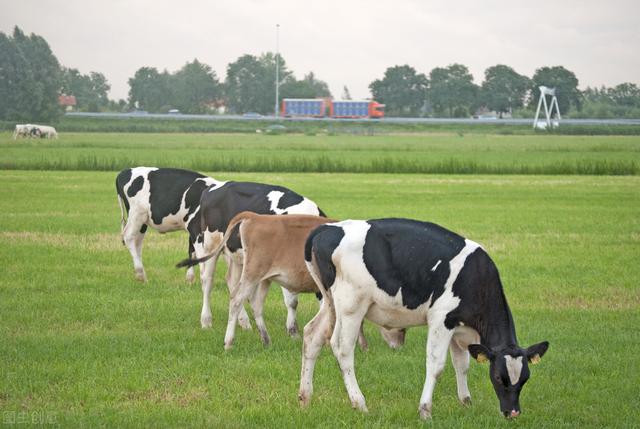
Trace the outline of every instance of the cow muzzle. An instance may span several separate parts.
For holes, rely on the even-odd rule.
[[[518,410],[513,409],[510,411],[503,411],[505,418],[510,419],[518,417],[520,415],[520,411]]]

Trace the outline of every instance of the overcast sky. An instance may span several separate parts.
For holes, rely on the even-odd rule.
[[[254,54],[276,50],[276,24],[280,23],[280,52],[298,79],[311,70],[328,83],[334,96],[339,98],[345,84],[355,99],[369,97],[368,83],[381,77],[388,66],[408,64],[427,75],[432,68],[458,62],[469,67],[477,83],[481,83],[485,68],[500,63],[510,65],[519,73],[531,76],[537,67],[562,65],[576,73],[582,87],[600,85],[612,86],[622,82],[640,83],[640,0],[552,0],[522,1],[358,0],[352,1],[250,0],[0,0],[0,31],[9,33],[16,24],[28,33],[34,32],[45,37],[61,64],[84,72],[101,71],[111,83],[111,98],[127,98],[127,81],[139,67],[148,66],[174,71],[195,58],[212,66],[221,81],[225,78],[226,65],[245,53]]]

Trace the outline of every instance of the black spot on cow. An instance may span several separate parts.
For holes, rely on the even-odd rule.
[[[506,326],[513,326],[512,316],[505,297],[497,267],[483,248],[478,248],[467,257],[465,263],[452,286],[452,293],[467,304],[460,306],[449,313],[445,320],[445,326],[450,329],[458,325],[460,321],[472,326],[483,326],[488,322],[483,316],[484,312],[479,310],[480,306],[491,313],[495,319],[492,323],[497,323]],[[513,338],[500,338],[499,342],[514,343],[518,342],[513,331]],[[491,339],[497,341],[499,339]]]
[[[236,225],[233,229],[227,241],[226,246],[231,252],[235,252],[241,248],[242,248],[241,240],[240,239],[239,232],[240,224],[236,224]]]
[[[116,178],[116,189],[117,193],[123,202],[128,213],[130,206],[128,200],[125,195],[124,190],[124,186],[130,181],[132,174],[132,169],[125,169],[118,174]]]
[[[432,303],[442,295],[446,281],[450,273],[449,261],[459,253],[465,246],[464,238],[435,224],[405,219],[383,219],[367,221],[371,226],[365,239],[363,258],[366,267],[381,289],[391,296],[396,296],[399,290],[402,289],[403,305],[410,309],[414,309],[431,299]],[[437,265],[436,269],[431,271]]]
[[[147,224],[143,224],[141,227],[140,232],[141,233],[143,234],[146,233],[148,226]]]
[[[187,170],[167,168],[163,168],[149,172],[148,177],[150,185],[150,196],[151,218],[154,224],[161,224],[163,219],[168,215],[175,214],[179,211],[182,201],[183,195],[196,179],[206,177],[198,173]]]
[[[288,207],[294,206],[302,202],[304,198],[300,195],[296,193],[288,191],[290,192],[285,192],[279,200],[277,205],[277,209],[284,210]]]
[[[134,179],[127,191],[127,195],[129,198],[133,197],[141,190],[144,185],[144,178],[141,176],[139,176],[135,179]]]
[[[313,230],[309,235],[305,244],[305,260],[310,262],[312,259],[312,251],[315,256],[315,262],[320,272],[321,281],[325,288],[329,289],[335,281],[336,272],[336,268],[332,260],[332,255],[334,251],[339,245],[345,234],[342,228],[330,225],[321,225]]]

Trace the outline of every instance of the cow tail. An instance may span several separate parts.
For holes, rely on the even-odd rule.
[[[200,258],[188,258],[183,260],[176,264],[176,268],[189,267],[193,266],[206,261],[212,258],[217,258],[224,248],[233,231],[235,227],[243,222],[246,218],[246,212],[242,212],[241,214],[235,216],[229,224],[221,242],[217,248],[211,253]]]
[[[125,201],[125,196],[123,187],[126,184],[118,182],[122,173],[120,173],[116,178],[115,184],[116,188],[116,192],[120,209],[121,215],[121,238],[124,245],[124,232],[127,220],[127,216],[129,208],[127,201]]]
[[[318,264],[317,255],[314,248],[314,240],[318,234],[322,231],[322,225],[313,230],[308,237],[305,243],[304,256],[307,269],[319,290],[323,300],[328,299],[324,302],[332,303],[332,298],[329,289],[323,284],[320,270]]]
[[[124,235],[124,231],[126,223],[124,203],[123,204],[122,198],[118,193],[117,195],[118,201],[121,213],[121,234]]]

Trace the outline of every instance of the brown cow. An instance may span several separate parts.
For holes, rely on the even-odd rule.
[[[250,212],[241,212],[231,220],[221,243],[213,253],[200,259],[183,261],[180,266],[198,263],[210,258],[217,257],[224,248],[231,257],[231,264],[242,273],[238,284],[230,286],[229,318],[225,338],[225,349],[230,349],[233,344],[237,321],[244,302],[249,300],[253,310],[255,321],[264,345],[270,345],[270,338],[263,317],[263,305],[272,280],[293,293],[318,293],[319,289],[307,270],[304,258],[304,246],[309,233],[318,226],[336,221],[322,217],[309,215],[288,215],[284,216],[260,215]],[[398,347],[404,341],[404,332],[393,332],[383,332],[384,338],[391,347]],[[233,236],[235,231],[239,236],[243,252],[228,252],[227,241]],[[366,340],[361,330],[358,342],[363,349],[367,348]]]

